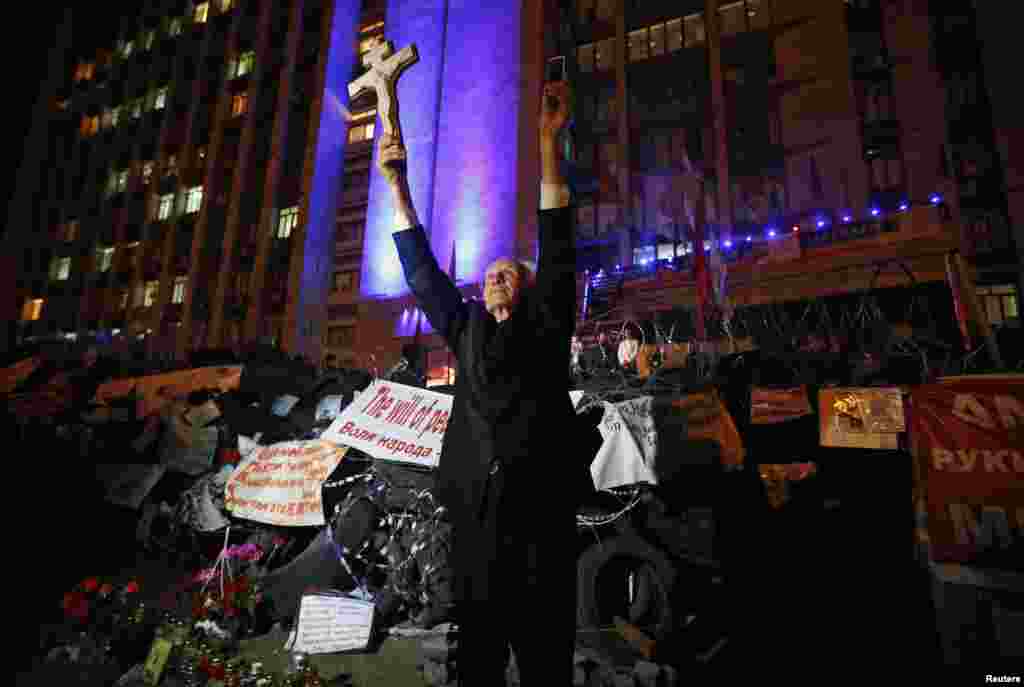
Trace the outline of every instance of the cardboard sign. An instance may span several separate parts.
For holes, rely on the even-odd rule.
[[[812,414],[806,386],[778,389],[761,387],[752,387],[751,392],[751,423],[756,425],[765,424],[773,424],[792,420]]]
[[[347,406],[322,435],[321,439],[358,449],[377,459],[401,462],[432,468],[438,464],[444,436],[452,408],[453,396],[388,381],[375,380],[357,399]]]
[[[927,513],[927,528],[933,560],[1024,571],[1024,448],[1024,375],[991,375],[948,379],[915,388],[911,394],[911,447],[916,463],[919,487],[923,487]]]
[[[186,396],[190,392],[206,388],[216,388],[222,392],[239,388],[243,366],[197,368],[154,375],[116,379],[101,385],[96,392],[96,400],[101,403],[106,403],[113,399],[127,396],[134,391],[141,395],[139,414],[143,417],[162,410],[176,399]]]
[[[902,394],[899,388],[845,388],[823,389],[819,392],[820,445],[827,447],[860,448],[887,450],[896,450],[899,446],[899,433],[906,430]]]
[[[323,483],[344,457],[348,450],[324,440],[283,442],[258,448],[242,461],[228,480],[225,490],[225,507],[236,516],[263,523],[282,526],[320,526],[325,524],[321,491]]]
[[[339,593],[329,593],[306,594],[301,599],[296,628],[286,645],[291,651],[311,654],[323,654],[366,649],[369,642],[374,618],[374,603]]]
[[[647,396],[614,404],[606,402],[604,415],[598,427],[604,441],[591,465],[592,478],[596,489],[601,490],[640,483],[657,484],[654,465],[658,447],[658,437],[652,413],[653,397]]]

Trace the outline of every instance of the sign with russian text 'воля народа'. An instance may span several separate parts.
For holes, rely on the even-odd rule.
[[[444,436],[451,412],[453,396],[388,381],[376,380],[340,413],[328,429],[321,435],[321,439],[360,450],[374,458],[413,464],[434,469],[438,463]]]

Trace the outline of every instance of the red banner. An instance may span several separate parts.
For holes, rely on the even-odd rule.
[[[973,377],[950,378],[914,389],[911,395],[911,443],[927,505],[929,534],[932,558],[937,561],[951,561],[979,566],[1024,570],[1024,375],[986,375]]]

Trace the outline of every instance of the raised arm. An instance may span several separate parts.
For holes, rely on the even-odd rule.
[[[378,146],[378,167],[392,191],[395,215],[392,233],[407,282],[431,325],[446,341],[453,350],[468,317],[468,308],[450,277],[441,270],[432,252],[425,232],[419,221],[413,204],[406,174],[405,151],[400,138],[382,134]]]
[[[571,94],[565,82],[545,84],[539,125],[541,166],[541,190],[539,220],[539,251],[536,290],[538,310],[545,322],[545,326],[568,338],[574,328],[576,312],[576,254],[573,209],[570,205],[570,193],[561,168],[558,147],[558,135],[568,120],[571,107]]]

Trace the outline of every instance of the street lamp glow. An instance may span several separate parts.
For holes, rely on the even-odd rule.
[[[871,208],[870,212],[872,216],[877,217],[880,213],[880,209],[876,207],[872,208]]]

